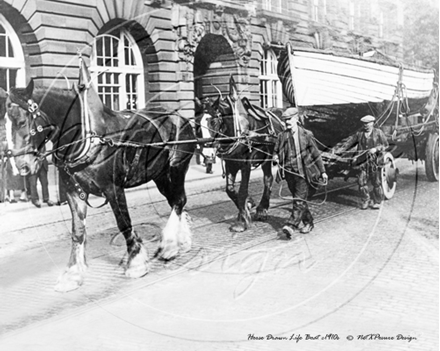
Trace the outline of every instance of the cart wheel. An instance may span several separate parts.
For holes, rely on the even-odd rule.
[[[439,180],[439,136],[437,133],[429,134],[428,140],[426,144],[425,159],[425,170],[428,180],[434,182]]]
[[[388,200],[392,198],[395,192],[397,183],[396,181],[397,179],[398,170],[395,164],[394,158],[391,153],[387,152],[383,157],[384,167],[381,167],[381,177],[382,187],[385,199]]]

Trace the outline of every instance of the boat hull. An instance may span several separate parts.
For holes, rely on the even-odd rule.
[[[366,115],[372,115],[381,121],[380,126],[389,127],[396,126],[397,107],[405,114],[423,113],[423,109],[429,99],[434,87],[434,72],[427,70],[419,70],[407,68],[395,63],[383,63],[376,60],[353,56],[336,55],[332,53],[306,49],[293,50],[288,44],[285,52],[281,54],[278,64],[278,74],[283,86],[283,91],[290,104],[298,107],[304,116],[303,120],[305,127],[313,132],[322,149],[330,148],[356,131],[361,127],[360,118]]]

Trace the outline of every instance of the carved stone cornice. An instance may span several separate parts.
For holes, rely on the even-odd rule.
[[[249,11],[229,11],[227,6],[223,7],[215,1],[205,1],[201,2],[195,1],[189,6],[187,3],[186,6],[174,5],[172,9],[173,26],[177,36],[176,48],[180,59],[187,62],[193,62],[195,52],[198,45],[204,36],[209,33],[224,36],[229,43],[239,64],[245,67],[249,64],[251,57],[251,52],[252,35],[250,29],[250,18]]]
[[[218,14],[228,13],[233,14],[238,14],[243,17],[255,16],[255,6],[253,5],[254,1],[248,1],[246,2],[242,1],[237,3],[237,1],[217,0],[196,0],[190,1],[180,0],[173,0],[176,2],[194,9],[207,9],[214,12]]]

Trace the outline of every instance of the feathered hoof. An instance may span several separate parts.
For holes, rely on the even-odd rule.
[[[84,281],[84,276],[82,272],[80,272],[76,269],[71,267],[71,268],[67,270],[59,277],[57,282],[54,288],[55,291],[60,292],[66,292],[78,289],[83,283]]]
[[[257,210],[257,211],[254,217],[254,220],[259,221],[263,221],[263,222],[267,221],[268,215],[268,211],[265,209],[261,210]]]
[[[243,232],[247,229],[243,223],[236,223],[229,228],[231,232],[237,233],[239,232]]]
[[[150,268],[150,264],[147,251],[144,246],[141,246],[140,251],[133,257],[129,261],[125,273],[126,277],[131,278],[139,278],[145,275],[149,272]]]
[[[190,227],[192,220],[188,213],[186,211],[182,212],[178,236],[179,253],[184,253],[190,251],[192,246],[192,235]]]
[[[125,276],[129,278],[139,278],[144,276],[149,273],[150,269],[150,265],[149,262],[144,262],[144,264],[134,266],[132,265],[128,268],[127,268],[125,272]]]
[[[156,254],[160,259],[165,260],[171,260],[178,256],[179,251],[179,247],[176,243],[172,243],[174,244],[162,245],[160,246]]]

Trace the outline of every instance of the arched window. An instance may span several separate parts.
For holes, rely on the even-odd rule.
[[[6,90],[15,86],[25,86],[25,65],[24,56],[19,38],[7,20],[0,13],[0,87]]]
[[[282,88],[277,73],[277,58],[275,54],[272,50],[266,50],[262,61],[260,65],[260,103],[261,107],[265,108],[276,107],[282,107]]]
[[[121,30],[118,36],[106,34],[98,35],[94,40],[90,71],[98,75],[94,82],[97,88],[100,97],[105,105],[114,110],[122,110],[127,109],[132,110],[144,107],[145,102],[144,93],[144,72],[141,53],[136,43],[130,34],[126,30]]]

